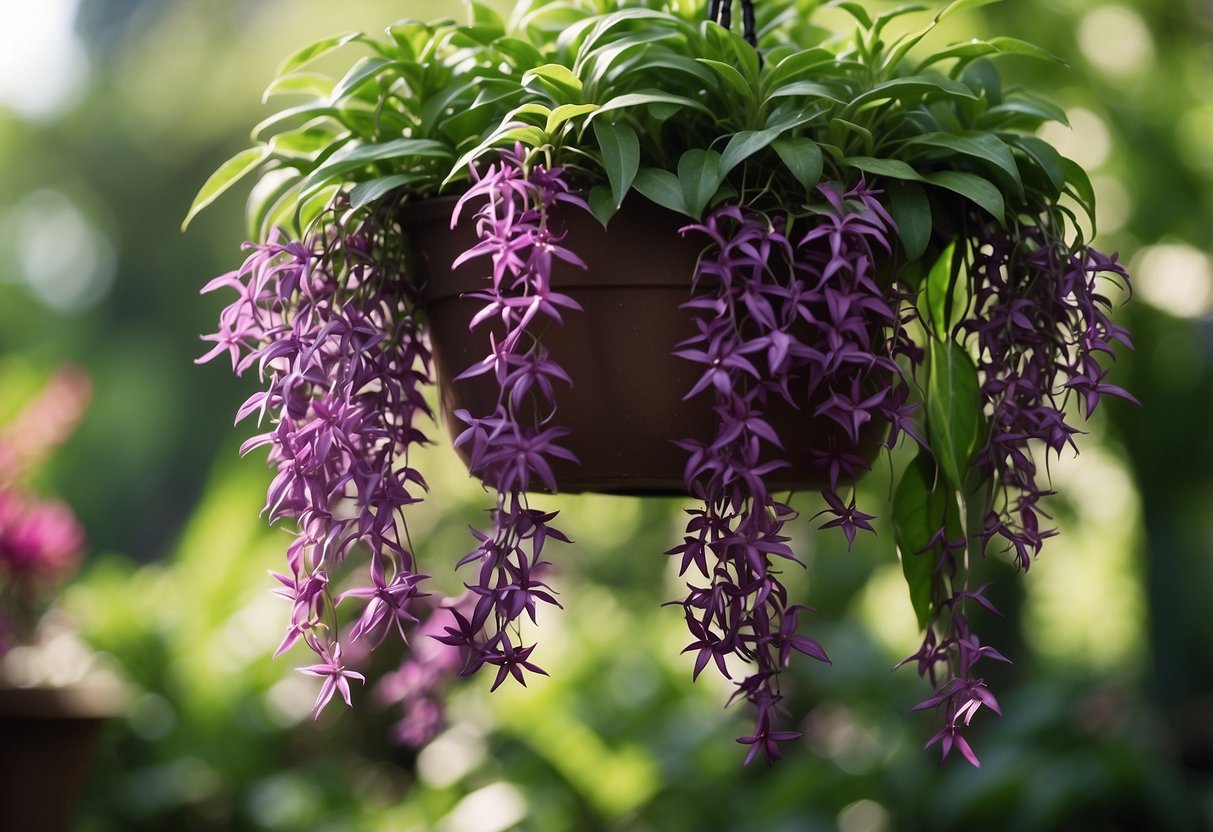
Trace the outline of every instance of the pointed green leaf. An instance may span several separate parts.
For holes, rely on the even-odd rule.
[[[561,64],[549,63],[530,70],[523,75],[521,83],[525,86],[533,89],[537,86],[555,94],[555,100],[560,103],[579,103],[582,98],[582,81],[568,68]]]
[[[1031,130],[1046,122],[1053,121],[1069,126],[1068,118],[1064,110],[1053,103],[1033,98],[1017,97],[990,108],[977,119],[976,126],[981,129],[993,129],[1012,123]]]
[[[1001,191],[986,179],[972,174],[955,171],[939,171],[925,175],[925,180],[932,184],[960,194],[987,211],[1000,223],[1005,223],[1005,204]]]
[[[840,8],[848,12],[865,29],[872,29],[873,22],[866,10],[861,4],[852,0],[831,0],[826,6]]]
[[[593,121],[594,133],[599,145],[610,184],[616,209],[620,206],[626,194],[631,187],[639,168],[640,152],[639,139],[634,129],[628,124],[613,124],[603,120]]]
[[[368,81],[387,68],[395,64],[391,59],[370,56],[360,59],[338,83],[333,89],[330,98],[330,103],[336,103],[347,96],[355,92],[364,83]]]
[[[822,177],[823,162],[821,149],[815,141],[806,137],[779,138],[771,144],[773,148],[800,184],[808,191],[815,187]]]
[[[1061,156],[1055,148],[1047,142],[1034,136],[1022,136],[1016,135],[1008,137],[1009,142],[1024,153],[1043,173],[1058,194],[1064,189],[1066,180],[1064,164]]]
[[[915,182],[894,179],[883,184],[884,188],[889,197],[889,211],[895,224],[908,260],[916,260],[922,256],[929,242],[932,230],[931,206],[923,188]]]
[[[1014,187],[1017,194],[1022,198],[1023,187],[1016,161],[1009,147],[999,138],[989,133],[981,131],[969,131],[960,135],[943,132],[926,133],[916,136],[905,143],[908,146],[918,145],[945,151],[949,154],[959,154],[986,163],[1002,174]]]
[[[777,63],[767,74],[765,81],[765,86],[768,91],[780,86],[820,66],[833,63],[835,56],[831,51],[821,48],[813,48],[792,53]]]
[[[902,101],[915,100],[921,97],[937,96],[973,100],[977,100],[977,96],[966,85],[940,75],[927,74],[897,78],[880,83],[851,101],[847,109],[853,111],[867,104],[884,100],[893,99]]]
[[[710,115],[712,111],[702,103],[686,97],[657,91],[645,90],[613,97],[599,107],[589,118],[594,119],[607,112],[618,110],[624,110],[643,105],[667,104],[682,107],[689,107]]]
[[[984,421],[977,370],[968,353],[953,340],[941,341],[932,339],[928,345],[928,374],[925,406],[928,438],[938,463],[955,490],[963,491],[967,471],[983,431]]]
[[[1024,56],[1055,63],[1065,66],[1069,65],[1064,59],[1032,43],[1016,38],[1004,36],[990,38],[989,44],[997,49],[1000,53]]]
[[[653,202],[678,213],[694,216],[688,207],[678,177],[668,170],[657,168],[641,168],[635,177],[634,186],[636,190]]]
[[[1062,162],[1065,176],[1065,180],[1073,194],[1079,201],[1093,223],[1095,216],[1095,205],[1096,199],[1094,190],[1089,177],[1083,168],[1077,163],[1070,159],[1062,157]]]
[[[206,181],[197,194],[181,226],[183,231],[187,228],[193,217],[246,175],[260,166],[270,153],[270,148],[266,145],[260,145],[239,152],[224,162]]]
[[[754,91],[741,73],[733,66],[720,61],[704,58],[698,58],[699,62],[709,67],[732,89],[733,93],[741,97],[740,100],[748,100],[754,95]]]
[[[326,75],[315,73],[294,73],[276,79],[264,90],[262,98],[263,103],[276,96],[291,95],[307,95],[317,98],[327,98],[330,94],[334,85],[334,80]]]
[[[363,36],[361,32],[351,32],[322,39],[300,49],[288,57],[280,64],[276,73],[276,77],[282,77],[327,54]]]
[[[880,176],[912,181],[926,181],[923,176],[916,171],[906,162],[895,159],[885,159],[860,156],[862,157],[847,157],[842,160],[843,166],[850,167]]]
[[[684,153],[678,162],[678,179],[688,208],[692,216],[699,217],[719,187],[723,179],[721,172],[721,155],[715,151],[694,148]]]
[[[767,102],[780,98],[786,97],[803,96],[813,98],[819,98],[840,104],[844,103],[839,97],[839,92],[825,84],[813,81],[796,81],[772,88],[765,98]]]
[[[760,150],[769,145],[788,128],[769,128],[761,131],[742,131],[734,134],[730,139],[721,157],[721,176],[726,176],[739,164]]]
[[[378,178],[359,183],[351,189],[349,194],[352,208],[356,210],[361,208],[404,186],[416,182],[423,177],[418,174],[397,174]]]
[[[505,23],[499,14],[493,9],[475,0],[468,0],[470,22],[477,27],[486,27],[504,34],[505,30]]]
[[[950,16],[955,13],[992,4],[1001,0],[952,0],[944,9],[939,12],[935,19],[936,21],[940,21]]]
[[[968,306],[969,296],[967,282],[961,279],[963,260],[959,255],[954,241],[944,251],[930,269],[922,290],[925,294],[929,313],[929,324],[936,338],[941,341],[948,340],[956,326],[963,320]]]
[[[598,105],[592,104],[564,104],[557,107],[549,114],[543,131],[551,136],[561,126],[571,119],[593,112],[598,109]]]
[[[303,176],[294,168],[281,168],[265,172],[253,188],[246,206],[246,224],[249,239],[267,240],[274,225],[273,218],[281,214],[292,215],[298,186]]]
[[[316,190],[299,204],[297,208],[297,224],[304,237],[310,232],[314,224],[319,218],[330,206],[333,199],[340,190],[340,184],[332,184]]]
[[[903,472],[894,495],[892,514],[895,540],[900,555],[903,574],[907,582],[910,598],[920,629],[926,630],[936,613],[935,595],[936,569],[941,551],[938,545],[927,549],[939,528],[945,528],[948,541],[963,539],[963,532],[959,523],[959,510],[954,491],[936,473],[937,469],[929,452],[922,450]]]
[[[605,228],[620,206],[615,201],[611,188],[602,186],[596,186],[591,189],[587,200],[591,213]]]

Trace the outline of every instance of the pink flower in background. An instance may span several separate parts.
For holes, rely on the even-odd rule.
[[[41,500],[17,483],[69,437],[84,413],[92,394],[92,383],[80,369],[67,365],[56,370],[41,392],[6,425],[0,428],[0,656],[16,645],[31,640],[55,586],[68,578],[78,567],[85,543],[84,532],[69,506],[57,500]]]
[[[78,564],[84,543],[83,531],[69,507],[59,501],[38,501],[9,487],[0,491],[0,577],[16,582],[24,579],[57,582],[71,574]]]

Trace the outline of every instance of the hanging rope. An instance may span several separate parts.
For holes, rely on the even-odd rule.
[[[715,21],[726,29],[731,28],[733,0],[710,0],[708,15],[710,20]],[[756,27],[753,0],[741,0],[743,28],[743,36],[750,45],[756,47],[757,43]]]

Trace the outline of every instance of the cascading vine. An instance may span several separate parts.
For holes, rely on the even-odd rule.
[[[290,520],[298,531],[287,551],[288,572],[274,575],[283,586],[277,592],[292,603],[290,624],[277,654],[302,639],[322,660],[302,671],[325,679],[315,707],[317,715],[337,691],[350,703],[349,680],[364,677],[347,667],[343,655],[354,644],[374,649],[392,629],[402,634],[418,620],[410,610],[424,576],[417,573],[401,520],[404,508],[421,500],[425,479],[409,462],[410,449],[428,441],[417,422],[432,417],[423,392],[431,382],[429,348],[414,316],[416,305],[402,274],[402,241],[371,220],[350,233],[332,230],[290,243],[277,235],[266,244],[245,244],[252,252],[240,268],[212,280],[202,292],[231,288],[239,295],[221,314],[219,331],[204,338],[215,345],[199,362],[228,353],[237,376],[255,367],[265,386],[243,403],[236,421],[253,417],[270,428],[243,443],[242,453],[268,445],[268,463],[277,469],[264,510],[271,522]],[[333,594],[334,572],[357,546],[369,553],[368,578],[343,594]],[[347,633],[343,633],[336,607],[347,600],[362,602],[362,612]]]
[[[1115,259],[1085,245],[1069,246],[1060,232],[1046,225],[1008,229],[991,224],[980,226],[969,253],[968,278],[969,305],[954,331],[976,357],[981,407],[990,427],[971,464],[980,484],[964,496],[977,511],[963,509],[933,461],[923,456],[904,474],[901,489],[925,494],[927,545],[902,557],[926,555],[931,576],[930,605],[934,612],[919,650],[900,664],[914,663],[935,691],[913,709],[939,709],[945,725],[926,745],[939,744],[944,758],[955,748],[975,767],[980,761],[962,733],[983,705],[1000,714],[999,704],[974,668],[981,659],[1009,662],[997,649],[981,643],[969,624],[970,602],[995,615],[1000,614],[982,587],[969,587],[969,559],[1000,543],[1020,570],[1026,571],[1055,529],[1044,528],[1041,500],[1054,492],[1041,482],[1034,447],[1059,456],[1080,431],[1066,420],[1067,399],[1076,395],[1088,418],[1105,394],[1135,400],[1127,391],[1103,381],[1107,373],[1097,355],[1113,356],[1115,343],[1132,348],[1128,332],[1110,321],[1110,300],[1099,292],[1098,279],[1101,275],[1129,290],[1129,276]]]
[[[902,431],[916,435],[906,383],[896,383],[901,371],[893,356],[914,351],[897,320],[898,291],[880,286],[875,273],[879,249],[888,255],[892,222],[873,191],[861,185],[844,194],[828,184],[817,187],[824,203],[815,210],[809,231],[793,245],[783,219],[733,205],[716,210],[701,224],[683,229],[708,236],[711,245],[700,260],[694,283],[695,298],[683,306],[696,313],[697,334],[679,345],[675,354],[705,367],[686,398],[712,390],[718,419],[716,435],[710,442],[689,438],[678,443],[690,453],[685,475],[688,490],[704,504],[690,513],[685,541],[666,554],[681,556],[680,575],[694,565],[709,584],[691,585],[682,605],[693,641],[685,650],[696,651],[695,678],[711,660],[725,677],[733,679],[725,658],[731,655],[748,667],[735,692],[758,711],[754,733],[737,741],[749,746],[747,765],[760,750],[769,763],[780,756],[777,743],[799,737],[798,732],[780,729],[780,673],[795,650],[828,663],[820,643],[796,633],[803,605],[790,605],[771,558],[798,561],[781,531],[796,512],[772,496],[768,481],[787,464],[785,445],[766,413],[777,398],[811,416],[826,416],[840,426],[812,463],[826,475],[827,527],[841,528],[850,544],[858,529],[871,529],[868,516],[840,495],[870,465],[863,445],[876,442],[865,424],[892,425],[886,444],[894,447]]]
[[[558,490],[551,460],[577,461],[571,453],[557,443],[569,430],[552,424],[555,415],[554,382],[572,384],[564,370],[553,360],[535,333],[543,326],[563,323],[560,308],[581,311],[576,301],[552,289],[551,277],[554,258],[585,268],[583,263],[560,243],[560,236],[551,224],[551,209],[559,202],[585,207],[584,201],[570,193],[562,168],[529,163],[520,146],[479,175],[473,170],[474,185],[458,201],[451,220],[454,228],[468,204],[484,200],[474,217],[478,243],[458,258],[452,267],[486,256],[491,262],[486,288],[470,296],[485,303],[469,326],[489,329],[488,357],[462,373],[461,379],[490,374],[499,389],[496,408],[488,414],[454,413],[467,427],[455,440],[456,447],[468,446],[470,470],[495,492],[494,527],[488,534],[472,529],[479,545],[458,563],[480,567],[475,582],[467,585],[477,599],[469,616],[453,610],[454,622],[438,640],[466,651],[467,658],[461,673],[467,676],[486,664],[497,667],[493,690],[511,676],[525,685],[525,671],[547,674],[529,659],[535,645],[524,646],[519,626],[524,611],[535,624],[538,603],[559,605],[542,576],[549,563],[541,558],[547,541],[570,542],[552,523],[557,515],[530,507],[525,492],[542,485],[552,492]]]

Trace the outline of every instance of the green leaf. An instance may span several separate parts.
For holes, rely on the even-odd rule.
[[[450,148],[441,142],[435,142],[427,138],[397,138],[392,141],[373,144],[350,142],[333,154],[306,177],[301,187],[304,199],[310,198],[315,189],[322,187],[332,179],[345,176],[371,164],[392,159],[408,159],[408,164],[416,164],[419,159],[451,159]]]
[[[383,143],[372,143],[350,142],[335,153],[309,175],[303,186],[305,192],[321,181],[353,171],[375,162],[410,157],[414,160],[425,159],[446,159],[453,156],[448,146],[440,142],[423,139],[402,138]]]
[[[475,0],[466,0],[469,10],[470,21],[474,26],[491,28],[504,35],[505,29],[505,23],[498,13],[493,9]]]
[[[1064,110],[1053,103],[1033,98],[1019,97],[991,107],[977,119],[976,126],[981,129],[988,129],[1004,126],[1016,120],[1029,122],[1028,127],[1033,128],[1045,122],[1054,121],[1069,126],[1068,119]]]
[[[999,138],[989,133],[980,131],[969,131],[960,135],[943,132],[935,132],[918,135],[906,142],[907,146],[918,145],[942,150],[949,154],[959,154],[986,163],[1002,174],[1014,187],[1021,199],[1023,195],[1023,187],[1016,161],[1009,147]]]
[[[872,29],[873,22],[866,10],[860,3],[849,0],[831,0],[826,6],[840,8],[848,12],[865,29]]]
[[[368,56],[360,59],[338,83],[333,89],[330,98],[330,103],[336,103],[357,90],[362,85],[396,62],[389,59]]]
[[[1046,141],[1033,136],[1025,136],[1015,135],[1008,137],[1008,141],[1015,147],[1022,151],[1043,173],[1058,194],[1064,189],[1066,179],[1063,159],[1056,149]]]
[[[838,96],[838,91],[824,84],[813,81],[798,81],[774,87],[763,99],[768,102],[776,99],[785,97],[802,96],[825,99],[840,104],[844,103]]]
[[[598,108],[588,119],[594,119],[607,112],[646,105],[663,104],[678,105],[682,107],[690,107],[712,116],[711,110],[703,104],[693,99],[682,96],[646,90],[620,95],[612,98]]]
[[[884,188],[889,197],[889,211],[895,224],[908,260],[916,260],[922,256],[929,242],[932,229],[932,219],[930,203],[923,188],[913,181],[895,180],[884,183]]]
[[[733,66],[717,60],[702,58],[698,58],[699,62],[711,68],[732,90],[742,100],[749,100],[755,95],[754,91],[741,73]]]
[[[918,67],[919,72],[931,65],[948,59],[959,58],[970,60],[982,56],[998,54],[999,50],[987,41],[975,39],[969,42],[957,44],[927,56]]]
[[[1068,158],[1062,157],[1062,161],[1066,182],[1075,197],[1080,203],[1094,224],[1096,198],[1092,184],[1086,172],[1079,164]]]
[[[931,340],[928,345],[928,373],[925,405],[928,439],[941,468],[955,490],[963,492],[967,470],[978,445],[984,426],[977,370],[970,356],[960,345],[950,339],[946,341]]]
[[[262,97],[263,103],[276,96],[289,95],[307,95],[319,98],[327,98],[330,94],[334,85],[333,79],[325,75],[317,73],[293,73],[274,80],[265,90]]]
[[[620,206],[635,178],[639,168],[640,152],[639,139],[634,129],[628,124],[613,124],[603,120],[593,121],[593,129],[601,151],[616,209]]]
[[[271,152],[268,145],[260,145],[239,152],[224,162],[205,182],[195,197],[181,226],[183,231],[187,228],[193,217],[231,187],[242,178],[262,164]]]
[[[924,177],[906,162],[895,159],[887,159],[862,156],[858,157],[847,157],[842,160],[842,165],[880,176],[912,181],[926,181]]]
[[[967,307],[968,293],[963,290],[961,299],[957,300],[957,288],[962,286],[960,271],[963,264],[962,259],[958,257],[956,243],[952,242],[931,267],[922,290],[925,294],[929,313],[929,324],[935,337],[940,341],[946,341],[950,339],[954,326],[962,320]]]
[[[309,102],[282,110],[269,116],[257,124],[252,130],[251,137],[254,141],[259,141],[263,135],[272,128],[297,117],[305,117],[309,118],[328,117],[334,120],[338,113],[336,109],[326,103]]]
[[[397,174],[378,178],[359,183],[351,189],[349,194],[352,208],[357,210],[375,201],[401,187],[416,182],[423,177],[418,174]]]
[[[783,132],[789,128],[769,128],[759,131],[748,130],[736,133],[731,137],[721,157],[720,173],[723,178],[739,164],[760,150],[769,145]]]
[[[986,179],[972,174],[955,171],[939,171],[927,174],[924,178],[927,182],[954,192],[965,197],[987,211],[1000,223],[1005,223],[1005,204],[1001,191]]]
[[[833,53],[826,49],[820,48],[813,48],[792,53],[777,63],[773,68],[768,71],[765,81],[765,86],[768,91],[772,90],[820,66],[833,63],[835,57]]]
[[[361,32],[351,32],[322,39],[300,49],[288,57],[280,64],[276,73],[276,77],[282,77],[327,54],[363,36]]]
[[[636,190],[653,202],[676,212],[694,217],[687,205],[679,179],[673,172],[659,168],[640,168],[635,178],[634,185]]]
[[[915,100],[921,97],[936,96],[973,100],[977,100],[977,96],[966,85],[940,75],[928,74],[895,78],[878,84],[851,101],[847,109],[852,111],[870,103],[891,99],[902,101]]]
[[[1024,56],[1068,66],[1067,62],[1062,58],[1032,43],[1016,38],[1004,36],[1000,36],[989,39],[989,44],[996,48],[1000,54],[1019,55]]]
[[[561,64],[549,63],[530,70],[523,75],[521,82],[523,86],[534,89],[536,80],[541,88],[555,94],[555,100],[559,103],[579,103],[582,98],[582,81],[568,68]]]
[[[342,187],[338,184],[331,184],[315,191],[300,202],[297,208],[298,226],[304,236],[308,234],[316,221],[330,206],[333,199]]]
[[[507,36],[496,40],[494,46],[497,51],[509,60],[515,69],[521,69],[525,67],[533,67],[543,63],[544,59],[543,55],[536,46],[529,42],[520,38]]]
[[[605,228],[619,207],[610,188],[602,186],[596,186],[591,189],[588,198],[588,203],[591,213]]]
[[[721,171],[721,156],[717,151],[694,148],[684,153],[678,162],[678,179],[688,208],[692,216],[699,217],[719,187],[723,179]]]
[[[302,175],[294,168],[281,168],[266,172],[253,188],[246,206],[246,226],[250,239],[267,239],[274,225],[273,219],[280,214],[293,214],[293,204]]]
[[[945,8],[938,13],[935,19],[938,22],[950,16],[955,13],[992,4],[1001,0],[952,0]]]
[[[815,141],[806,137],[790,137],[777,139],[772,143],[772,147],[800,184],[809,192],[821,179],[823,168],[822,150]]]
[[[903,472],[894,495],[892,514],[895,541],[900,553],[903,574],[907,582],[911,601],[920,629],[925,630],[934,618],[936,610],[935,597],[936,568],[940,553],[938,545],[927,548],[940,528],[945,528],[948,541],[963,539],[963,532],[959,523],[959,509],[954,492],[938,476],[934,461],[928,451],[920,450],[917,456]]]
[[[551,135],[568,120],[593,112],[599,108],[597,104],[564,104],[557,107],[549,114],[544,128],[544,132]]]
[[[346,135],[338,135],[330,125],[315,125],[277,134],[269,142],[271,152],[274,156],[313,161],[324,151],[342,143],[346,140]]]

